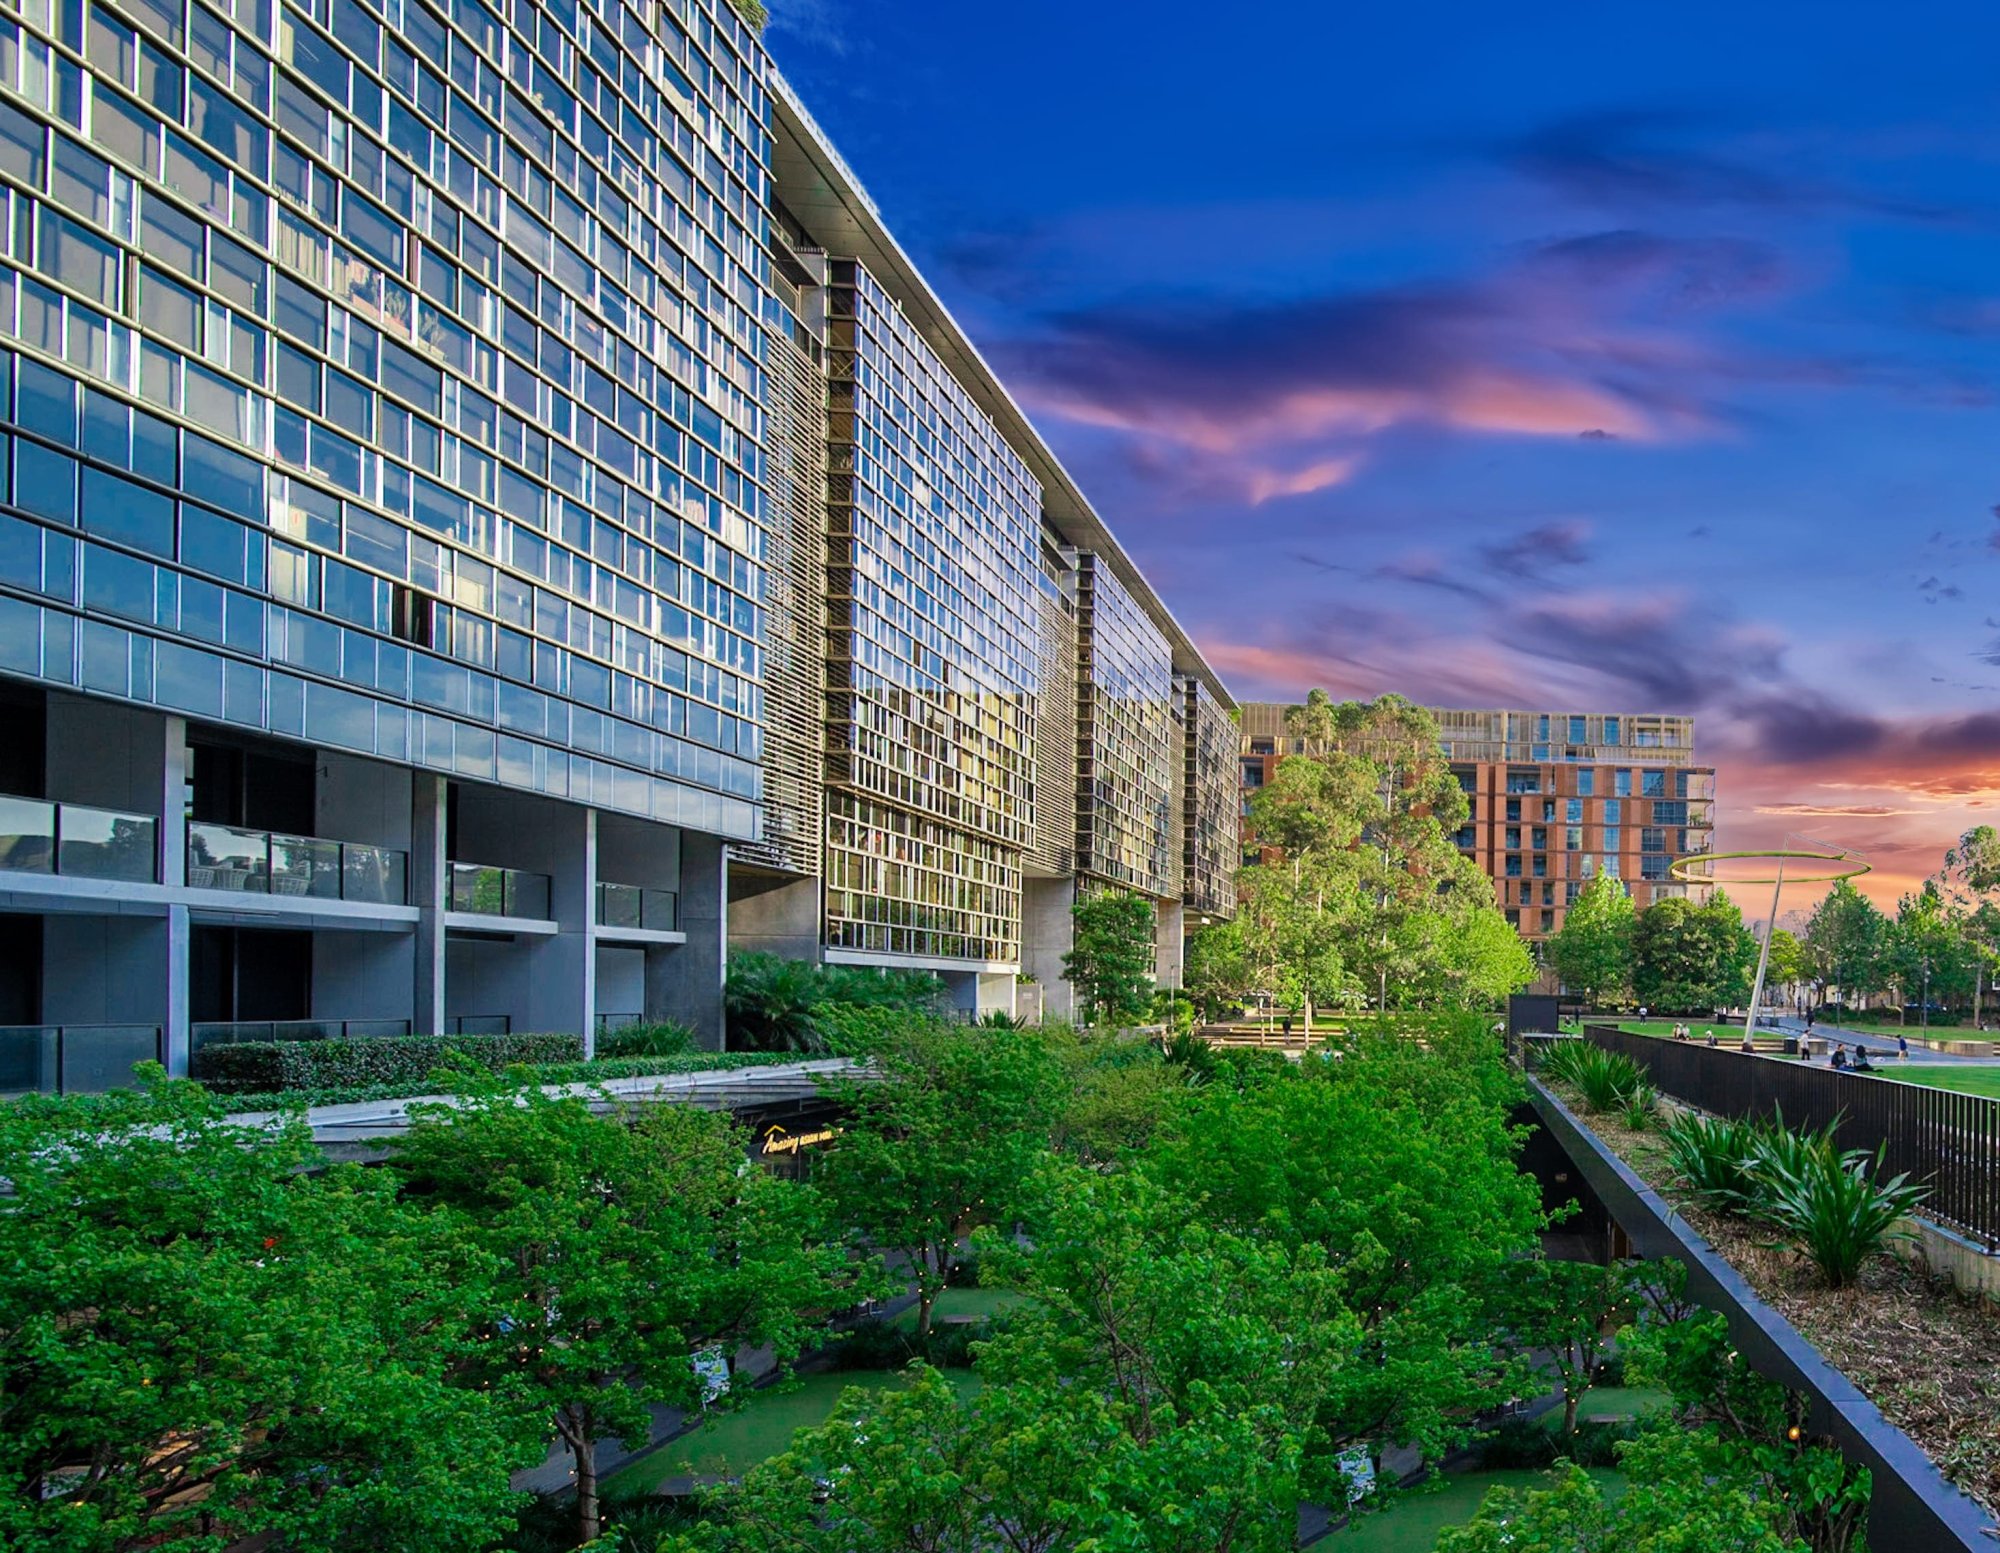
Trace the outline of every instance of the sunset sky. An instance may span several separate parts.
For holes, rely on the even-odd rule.
[[[1440,704],[1695,712],[1701,756],[1720,768],[1720,846],[1774,846],[1793,830],[1861,849],[1877,868],[1863,883],[1887,906],[2000,801],[2000,111],[2000,7],[1965,5],[1297,6],[772,0],[771,47],[930,277],[1241,699],[1396,692]]]

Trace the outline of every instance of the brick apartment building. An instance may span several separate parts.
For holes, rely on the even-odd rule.
[[[1670,881],[1672,860],[1710,848],[1714,828],[1715,769],[1695,763],[1693,717],[1660,714],[1578,713],[1431,708],[1440,728],[1443,750],[1471,804],[1471,814],[1455,839],[1492,880],[1498,904],[1525,939],[1536,942],[1560,930],[1565,909],[1600,871],[1624,879],[1638,908],[1694,888]],[[1287,731],[1283,703],[1250,703],[1241,707],[1241,776],[1244,806],[1285,756],[1305,750]],[[1254,853],[1254,840],[1245,832],[1246,857]]]

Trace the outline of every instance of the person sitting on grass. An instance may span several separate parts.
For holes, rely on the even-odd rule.
[[[1718,1038],[1713,1030],[1711,1029],[1705,1032],[1706,1046],[1713,1048],[1718,1047],[1719,1043]]]
[[[1870,1061],[1866,1049],[1857,1045],[1854,1059],[1850,1065],[1850,1071],[1858,1073],[1872,1073],[1878,1071]]]
[[[1848,1066],[1848,1060],[1845,1045],[1836,1042],[1830,1060],[1830,1067],[1839,1070],[1845,1070]]]

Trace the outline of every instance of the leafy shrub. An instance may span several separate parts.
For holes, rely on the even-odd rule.
[[[1669,1167],[1676,1182],[1705,1207],[1721,1212],[1747,1213],[1759,1193],[1754,1175],[1758,1157],[1758,1137],[1755,1125],[1743,1120],[1709,1117],[1690,1112],[1672,1119],[1663,1130]]]
[[[1851,1285],[1866,1259],[1883,1251],[1889,1240],[1910,1234],[1899,1222],[1929,1194],[1927,1187],[1910,1182],[1904,1173],[1885,1182],[1879,1180],[1886,1145],[1872,1157],[1859,1148],[1836,1156],[1829,1145],[1760,1155],[1758,1174],[1768,1193],[1764,1211],[1794,1248],[1814,1262],[1829,1287]]]
[[[1547,1079],[1577,1085],[1580,1065],[1586,1060],[1586,1054],[1594,1049],[1588,1041],[1580,1039],[1545,1042],[1537,1066],[1537,1071]]]
[[[935,1326],[927,1341],[919,1338],[913,1329],[905,1329],[874,1317],[859,1322],[830,1346],[832,1367],[840,1371],[899,1370],[918,1358],[938,1368],[969,1368],[973,1361],[972,1346],[991,1338],[994,1324],[991,1320]]]
[[[1567,1072],[1560,1074],[1579,1090],[1589,1110],[1599,1112],[1624,1108],[1628,1096],[1646,1082],[1644,1071],[1630,1058],[1592,1045],[1584,1045],[1564,1061]]]
[[[1019,1029],[1024,1027],[1024,1023],[1013,1015],[1003,1010],[988,1010],[976,1022],[981,1028],[996,1029]]]
[[[423,1079],[453,1056],[494,1072],[516,1064],[580,1063],[585,1055],[582,1036],[557,1033],[515,1033],[500,1035],[409,1036],[311,1041],[252,1042],[206,1047],[194,1055],[193,1077],[220,1093],[271,1092],[400,1083]]]
[[[1657,1114],[1658,1104],[1658,1092],[1651,1083],[1641,1082],[1624,1097],[1623,1119],[1627,1127],[1634,1131],[1645,1131],[1650,1127]]]
[[[1476,1442],[1481,1464],[1485,1469],[1544,1469],[1563,1459],[1587,1466],[1616,1466],[1618,1444],[1635,1437],[1639,1426],[1633,1421],[1582,1424],[1567,1438],[1550,1426],[1547,1417],[1506,1419]]]
[[[1216,1075],[1220,1060],[1217,1049],[1190,1032],[1182,1032],[1174,1035],[1164,1044],[1163,1053],[1167,1063],[1183,1070],[1190,1084],[1206,1083]]]
[[[601,1035],[596,1042],[597,1057],[604,1059],[676,1056],[690,1054],[697,1048],[694,1032],[686,1025],[671,1021],[630,1026]]]
[[[840,1010],[883,1010],[907,1015],[941,1013],[945,1002],[944,984],[932,973],[839,966],[819,966],[763,953],[737,953],[730,957],[724,996],[729,1045],[734,1049],[752,1051],[816,1052],[825,1051],[831,1031],[828,1016]]]
[[[1195,1003],[1186,992],[1176,989],[1161,989],[1154,992],[1152,1016],[1153,1022],[1164,1026],[1170,1034],[1178,1035],[1193,1031],[1196,1015]]]
[[[1835,1122],[1815,1132],[1795,1131],[1786,1127],[1780,1110],[1775,1125],[1752,1125],[1753,1147],[1752,1172],[1762,1182],[1781,1176],[1800,1177],[1816,1169],[1828,1167],[1837,1162],[1838,1152],[1834,1137]],[[1767,1192],[1749,1205],[1753,1214],[1758,1214],[1769,1200]]]

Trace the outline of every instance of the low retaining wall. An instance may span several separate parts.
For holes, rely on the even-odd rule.
[[[1808,1400],[1810,1428],[1832,1440],[1851,1463],[1868,1467],[1874,1481],[1868,1532],[1871,1545],[1887,1550],[1924,1549],[1926,1553],[1995,1553],[1999,1532],[1978,1505],[1945,1480],[1921,1450],[1883,1416],[1846,1375],[1833,1368],[1791,1324],[1758,1297],[1750,1285],[1550,1091],[1529,1076],[1530,1100],[1541,1119],[1644,1258],[1675,1257],[1688,1267],[1688,1294],[1725,1317],[1737,1349],[1758,1372],[1802,1393]]]

